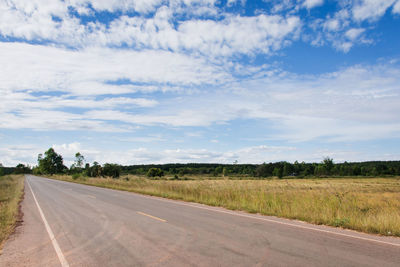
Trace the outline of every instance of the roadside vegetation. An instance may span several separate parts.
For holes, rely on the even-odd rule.
[[[13,231],[15,227],[18,217],[19,207],[19,203],[21,199],[23,192],[24,183],[24,179],[23,175],[7,175],[5,176],[0,176],[0,251],[4,242],[7,238]]]
[[[400,177],[386,178],[356,178],[292,179],[239,180],[225,179],[207,179],[203,177],[191,177],[192,180],[180,181],[170,177],[164,180],[156,180],[130,175],[124,176],[120,179],[104,178],[89,178],[73,180],[71,176],[63,175],[51,176],[61,180],[151,195],[224,207],[230,209],[300,220],[316,224],[321,224],[351,229],[369,233],[373,233],[391,236],[400,236]]]

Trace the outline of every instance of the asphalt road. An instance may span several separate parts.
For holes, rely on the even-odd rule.
[[[198,204],[176,201],[130,193],[52,180],[28,175],[26,179],[25,196],[22,206],[24,214],[24,222],[6,244],[0,257],[0,266],[400,266],[400,242],[398,238],[382,237],[322,226],[316,226],[300,222],[227,210]]]

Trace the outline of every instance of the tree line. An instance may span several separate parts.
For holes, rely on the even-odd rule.
[[[23,164],[19,164],[15,167],[3,167],[0,163],[0,175],[15,174],[29,174],[42,175],[65,174],[73,175],[73,177],[85,176],[90,177],[110,177],[117,178],[120,176],[121,166],[117,164],[107,163],[101,165],[97,162],[93,162],[93,164],[86,163],[83,155],[78,152],[75,155],[75,161],[69,168],[64,165],[64,161],[62,155],[58,154],[53,148],[49,148],[44,154],[39,154],[37,160],[37,165],[33,167],[27,166]]]
[[[285,177],[299,177],[299,178],[311,176],[321,177],[338,176],[393,176],[400,175],[400,161],[382,161],[354,162],[334,163],[333,159],[329,158],[325,158],[319,163],[308,163],[295,161],[293,164],[285,161],[280,162],[257,164],[221,164],[203,163],[173,164],[162,164],[140,165],[121,166],[122,173],[141,175],[146,175],[150,169],[160,169],[165,175],[176,175],[181,177],[187,175],[229,176],[240,176],[257,177],[262,178],[275,176],[280,178]]]
[[[400,175],[400,161],[382,161],[354,162],[334,163],[333,159],[328,157],[323,159],[320,163],[308,163],[295,161],[293,164],[285,161],[280,162],[257,164],[243,164],[187,163],[135,165],[123,166],[111,163],[107,163],[100,165],[97,161],[91,164],[87,163],[83,155],[78,152],[75,155],[75,162],[69,167],[65,166],[62,155],[58,154],[53,148],[49,148],[44,154],[39,154],[36,166],[32,167],[19,164],[15,167],[4,167],[0,162],[0,175],[27,173],[52,175],[53,174],[68,174],[74,177],[84,176],[91,177],[109,177],[118,178],[122,174],[145,175],[152,178],[161,177],[165,175],[169,175],[175,178],[182,178],[188,175],[227,176],[237,176],[261,178],[270,177],[296,177],[300,178],[304,177],[357,176],[393,176]]]

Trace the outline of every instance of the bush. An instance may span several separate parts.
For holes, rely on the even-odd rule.
[[[150,168],[148,172],[147,171],[147,176],[151,178],[153,178],[157,176],[161,178],[163,175],[164,177],[164,172],[159,168]]]
[[[102,169],[102,175],[107,176],[109,176],[113,178],[119,178],[120,174],[120,169],[121,169],[119,165],[115,164],[105,163]]]

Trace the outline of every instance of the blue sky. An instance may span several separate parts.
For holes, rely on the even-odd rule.
[[[38,154],[52,147],[64,156],[67,165],[72,164],[74,153],[81,152],[89,162],[135,164],[181,162],[258,163],[283,160],[317,162],[328,156],[337,161],[400,160],[400,0],[349,0],[339,1],[317,0],[271,1],[163,0],[0,0],[0,163],[9,167],[21,163],[34,165]]]

